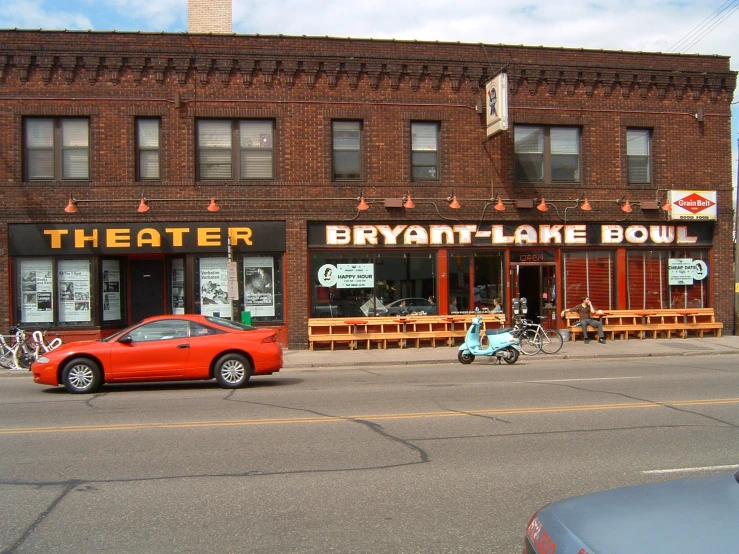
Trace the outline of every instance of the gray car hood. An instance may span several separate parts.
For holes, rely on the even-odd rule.
[[[589,554],[623,554],[668,552],[672,554],[735,553],[739,551],[739,484],[735,475],[724,475],[680,480],[636,486],[599,492],[556,502],[542,508],[537,515],[542,528],[556,545],[556,552],[577,554],[584,547]]]

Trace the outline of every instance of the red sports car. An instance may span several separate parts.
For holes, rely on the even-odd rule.
[[[283,364],[283,353],[274,329],[258,328],[219,318],[199,315],[167,315],[148,318],[109,337],[96,341],[70,342],[42,355],[31,367],[35,383],[55,386],[62,384],[70,393],[91,393],[104,383],[152,381],[216,379],[222,388],[237,388],[246,385],[252,375],[267,375],[280,370]]]

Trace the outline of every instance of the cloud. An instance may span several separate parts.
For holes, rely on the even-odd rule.
[[[88,17],[82,13],[53,10],[45,9],[44,4],[41,0],[4,0],[0,5],[0,19],[4,28],[36,29],[92,29],[92,24]]]

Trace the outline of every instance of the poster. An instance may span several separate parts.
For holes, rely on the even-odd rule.
[[[60,260],[57,265],[59,305],[59,322],[88,322],[92,321],[90,305],[91,296],[90,276],[90,262],[86,260]]]
[[[227,269],[228,259],[225,257],[221,258],[200,258],[201,315],[220,317],[227,319],[232,319],[232,303],[227,294],[228,284],[228,274]]]
[[[170,294],[171,308],[171,314],[185,314],[184,283],[184,259],[173,259],[171,266],[171,274],[170,278],[171,288]]]
[[[21,320],[26,323],[53,323],[53,281],[52,276],[53,268],[51,259],[24,259],[19,262],[19,270],[22,283],[21,314]]]
[[[274,262],[272,257],[246,257],[243,259],[244,269],[244,299],[245,311],[251,312],[252,317],[275,317],[274,292]]]
[[[102,280],[103,296],[103,321],[116,321],[122,319],[121,308],[120,260],[103,260],[102,263],[103,276]]]

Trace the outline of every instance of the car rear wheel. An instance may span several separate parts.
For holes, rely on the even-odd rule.
[[[65,367],[62,376],[62,382],[67,391],[76,394],[81,394],[94,392],[102,383],[101,373],[98,365],[95,361],[85,358],[72,359]]]
[[[245,386],[248,382],[252,373],[252,367],[246,358],[239,354],[232,353],[224,355],[216,362],[215,369],[215,377],[217,381],[222,388],[237,388]]]

